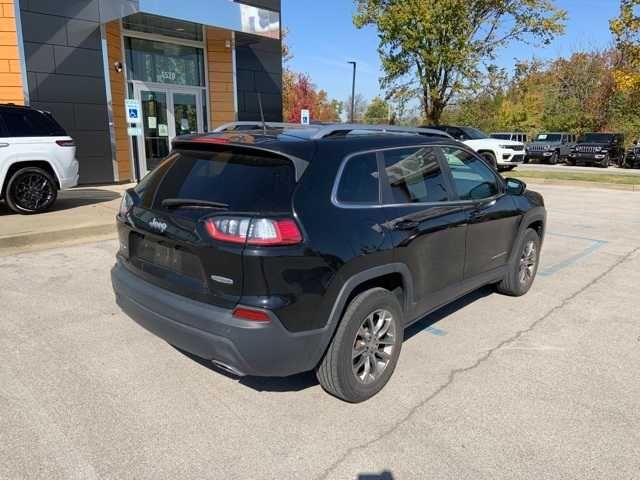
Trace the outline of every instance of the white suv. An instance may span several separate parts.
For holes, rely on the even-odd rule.
[[[440,130],[450,134],[453,138],[462,142],[470,147],[483,157],[487,162],[495,167],[499,170],[511,170],[518,165],[523,163],[525,158],[525,148],[524,143],[510,140],[496,139],[475,128],[466,126],[452,126],[445,125],[441,126],[430,126],[424,128],[431,128]]]
[[[74,187],[78,182],[79,167],[76,158],[76,147],[74,141],[49,113],[26,107],[11,105],[0,105],[0,198],[3,198],[10,209],[21,214],[31,214],[45,211],[51,207],[56,200],[58,190]]]

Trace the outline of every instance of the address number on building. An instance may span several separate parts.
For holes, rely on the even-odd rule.
[[[175,81],[176,79],[176,73],[174,72],[161,71],[161,78],[164,80]]]

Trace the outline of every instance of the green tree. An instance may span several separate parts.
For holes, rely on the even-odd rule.
[[[357,10],[353,20],[357,28],[362,28],[371,24],[377,28],[379,40],[379,51],[384,72],[381,84],[388,91],[412,83],[418,86],[426,119],[430,123],[438,123],[442,112],[454,97],[479,87],[483,75],[482,64],[493,59],[497,50],[513,41],[549,43],[554,36],[563,32],[566,13],[555,7],[552,0],[355,0]]]
[[[389,122],[389,104],[384,100],[378,96],[370,102],[368,106],[364,115],[364,123],[371,124],[385,124]]]

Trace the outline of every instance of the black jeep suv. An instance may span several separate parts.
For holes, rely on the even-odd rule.
[[[594,165],[605,168],[609,167],[612,163],[622,167],[625,154],[624,135],[615,133],[588,133],[581,136],[576,144],[571,150],[567,162],[570,165],[576,165],[583,166]]]
[[[623,166],[625,168],[640,168],[640,141],[635,141],[632,146],[627,152]]]
[[[320,384],[329,392],[349,402],[362,402],[377,393],[393,374],[402,346],[404,328],[431,312],[484,285],[495,284],[501,293],[517,296],[528,292],[536,274],[547,219],[542,197],[517,180],[505,180],[468,147],[443,136],[371,132],[366,135],[340,131],[338,125],[306,128],[206,134],[176,140],[173,152],[135,188],[125,193],[117,219],[120,247],[111,277],[118,305],[138,323],[176,347],[203,358],[236,375],[285,376],[315,369]]]

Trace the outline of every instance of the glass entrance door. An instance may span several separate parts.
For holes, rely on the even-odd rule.
[[[198,127],[198,113],[197,98],[195,94],[173,93],[173,106],[175,130],[175,136],[185,135],[201,131]]]
[[[202,89],[183,87],[171,87],[156,84],[152,85],[136,82],[134,88],[134,97],[140,100],[142,108],[142,132],[143,136],[138,138],[138,153],[141,175],[145,175],[148,171],[152,170],[170,153],[172,140],[177,136],[200,132],[204,131],[204,123],[202,103]]]
[[[170,150],[168,124],[168,110],[167,93],[160,91],[141,91],[141,99],[143,126],[143,149],[145,161],[144,166],[140,171],[145,172],[154,169],[162,159],[168,155]]]

